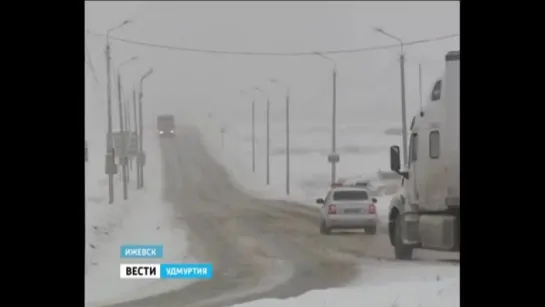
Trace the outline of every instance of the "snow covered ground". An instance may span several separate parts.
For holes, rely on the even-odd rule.
[[[289,198],[313,207],[315,198],[324,197],[329,185],[330,169],[327,159],[331,144],[330,125],[331,98],[330,77],[326,63],[316,58],[296,58],[222,57],[149,49],[113,42],[114,66],[136,54],[141,58],[136,65],[125,69],[127,78],[134,82],[151,66],[156,71],[146,84],[146,95],[154,105],[146,110],[146,121],[153,123],[157,114],[180,112],[176,117],[179,123],[192,123],[201,127],[207,145],[214,156],[225,165],[240,188],[261,197],[285,198],[284,112],[281,91],[267,87],[266,78],[276,77],[292,86],[291,141],[291,191]],[[229,4],[220,10],[203,7],[199,10],[173,3],[167,9],[160,9],[150,2],[109,4],[88,2],[86,6],[86,29],[103,34],[124,19],[130,18],[137,21],[114,36],[167,44],[237,50],[271,50],[282,51],[326,49],[338,46],[375,46],[389,43],[385,37],[372,32],[370,24],[390,29],[401,37],[428,38],[459,31],[459,15],[419,8],[381,9],[329,6],[310,10],[306,7],[265,7],[247,14],[251,19],[242,18],[235,24],[232,19],[244,10]],[[165,230],[171,226],[166,220],[171,208],[161,200],[157,188],[160,182],[147,181],[147,190],[137,192],[131,182],[129,202],[120,201],[120,184],[116,180],[116,204],[107,205],[107,179],[104,173],[105,98],[104,76],[104,38],[88,35],[87,41],[96,73],[86,76],[86,138],[89,144],[90,160],[86,165],[86,232],[87,250],[86,303],[92,306],[136,295],[143,296],[155,291],[166,291],[165,287],[182,287],[174,282],[125,281],[118,278],[119,245],[131,243],[151,244],[160,242],[165,245],[165,256],[184,260],[182,229]],[[378,169],[388,169],[388,145],[400,143],[400,137],[391,131],[399,128],[399,67],[395,50],[364,55],[333,56],[339,65],[337,146],[340,157],[338,178],[357,177],[374,178]],[[295,306],[335,304],[345,306],[458,306],[459,279],[458,266],[434,264],[383,262],[362,263],[362,279],[345,288],[311,291],[299,297],[286,300],[263,300],[246,304],[250,306],[284,305]],[[408,47],[407,76],[407,104],[409,117],[418,109],[418,64],[423,64],[423,81],[425,94],[442,69],[444,52],[460,47],[454,42],[446,41]],[[250,97],[240,97],[239,90],[259,86],[271,94],[271,185],[265,186],[265,159],[264,98],[256,95],[256,173],[251,171]],[[379,197],[378,214],[385,220],[390,196]],[[169,233],[178,236],[179,249],[169,248]],[[147,177],[154,171],[152,152],[148,152]],[[303,15],[308,17],[308,27],[297,27]],[[445,29],[443,20],[448,20],[455,25]],[[153,141],[147,141],[147,150],[153,150]],[[222,142],[220,128],[226,129]]]
[[[427,265],[423,264],[391,263],[386,264],[378,262],[365,264],[361,269],[366,278],[343,288],[337,288],[310,291],[298,297],[290,298],[282,300],[278,299],[266,299],[235,305],[237,307],[281,307],[332,306],[355,307],[365,306],[380,307],[456,307],[460,306],[459,297],[459,270],[457,266],[449,265]]]
[[[88,239],[97,241],[94,253],[89,255],[93,263],[90,267],[86,276],[86,306],[98,306],[140,298],[184,287],[192,281],[185,280],[123,280],[119,278],[119,263],[143,262],[139,260],[121,259],[119,254],[121,245],[133,244],[152,245],[163,245],[164,255],[162,259],[145,261],[161,263],[178,262],[192,262],[187,246],[186,236],[183,229],[174,224],[173,207],[162,200],[161,160],[157,138],[146,137],[148,146],[146,172],[146,187],[141,191],[131,191],[128,201],[119,201],[112,205],[104,204],[92,204],[88,206],[87,212],[93,213],[94,221],[88,220]],[[104,227],[109,227],[108,235],[104,235]],[[104,225],[95,229],[89,229],[96,225]],[[99,211],[91,206],[103,207]]]
[[[272,123],[271,142],[270,185],[266,185],[264,142],[256,140],[256,171],[252,173],[251,138],[250,132],[243,118],[234,119],[228,118],[212,118],[194,113],[190,116],[183,117],[185,122],[199,126],[209,152],[227,169],[233,180],[241,189],[260,197],[296,200],[305,205],[314,206],[316,198],[324,197],[330,185],[330,165],[327,161],[327,155],[330,151],[330,135],[327,125],[318,125],[312,122],[299,123],[299,128],[293,129],[291,137],[290,178],[290,195],[286,195],[285,139],[282,122]],[[399,188],[400,180],[380,180],[377,173],[380,170],[389,170],[389,146],[400,142],[400,136],[386,136],[381,128],[369,130],[367,126],[351,126],[339,131],[340,141],[338,146],[342,161],[337,166],[337,180],[344,179],[364,178],[370,180],[374,187],[386,186],[380,193],[391,194]],[[384,214],[391,196],[382,197],[379,214]],[[229,126],[222,138],[220,130],[227,125]]]
[[[86,138],[89,149],[89,160],[86,164],[86,221],[85,306],[100,306],[117,302],[135,299],[183,287],[191,283],[185,280],[168,281],[160,280],[121,280],[119,276],[119,264],[134,262],[134,260],[120,259],[120,245],[139,244],[145,245],[162,244],[164,248],[164,257],[156,262],[191,262],[184,230],[173,224],[172,205],[162,200],[161,160],[158,141],[153,129],[148,135],[145,130],[144,138],[147,161],[145,168],[145,189],[136,190],[135,168],[130,173],[129,196],[128,200],[123,200],[122,183],[119,176],[115,176],[115,200],[113,204],[108,204],[108,177],[104,173],[105,133],[104,129],[105,117],[104,88],[100,86],[99,81],[94,79],[91,73],[87,70],[85,107],[86,111]],[[118,124],[114,120],[114,128]]]

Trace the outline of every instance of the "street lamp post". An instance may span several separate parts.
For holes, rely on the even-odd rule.
[[[107,150],[105,158],[106,162],[105,172],[108,176],[109,181],[109,204],[112,204],[114,201],[114,196],[113,177],[117,172],[117,168],[114,161],[114,152],[112,136],[112,114],[111,91],[111,79],[110,75],[111,71],[111,60],[110,47],[109,36],[111,32],[124,26],[131,22],[131,20],[126,20],[119,25],[107,31],[106,40],[106,53],[107,95],[107,116],[108,120],[107,139]]]
[[[264,91],[258,87],[253,87],[253,89],[265,95],[267,99],[266,106],[266,184],[269,185],[270,183],[270,99],[269,94]]]
[[[142,104],[143,90],[143,81],[153,73],[153,68],[151,68],[140,78],[140,85],[139,90],[140,88],[139,99],[139,143],[139,153],[137,159],[137,163],[139,171],[139,184],[137,184],[137,188],[140,189],[144,187],[144,171],[145,157],[145,153],[143,149],[143,108]]]
[[[407,139],[408,135],[406,117],[406,104],[405,81],[405,70],[404,43],[401,39],[387,32],[380,28],[375,28],[375,31],[384,35],[399,42],[401,50],[400,57],[400,63],[401,85],[401,102],[402,124],[402,133],[403,157],[403,161],[404,165],[407,165],[408,154],[407,147]]]
[[[131,110],[130,103],[130,98],[125,98],[124,101],[124,110],[125,120],[124,118],[125,126],[125,131],[128,132],[131,130],[132,125],[130,115]]]
[[[124,125],[125,135],[126,133],[127,137],[125,140],[125,146],[127,146],[127,181],[128,183],[130,180],[130,171],[132,168],[129,157],[128,147],[130,139],[131,122],[130,119],[130,108],[129,99],[125,97],[124,102]]]
[[[251,129],[252,147],[252,172],[255,173],[255,99],[252,94],[251,114]],[[242,90],[241,93],[247,93],[246,91]]]
[[[339,162],[340,158],[338,153],[336,153],[336,92],[337,66],[336,62],[332,59],[320,53],[316,52],[315,54],[321,57],[330,61],[334,64],[333,71],[333,91],[332,114],[332,151],[328,158],[328,162],[331,163],[331,184],[334,184],[336,180],[336,164]]]
[[[121,75],[120,71],[123,66],[136,60],[139,58],[135,56],[131,58],[126,60],[119,65],[117,71],[118,96],[119,116],[120,133],[121,137],[122,146],[120,147],[121,151],[119,158],[120,163],[122,167],[122,172],[123,190],[124,200],[128,200],[128,182],[127,155],[127,142],[125,134],[124,116],[123,109],[123,101],[122,92]]]
[[[289,127],[290,122],[289,118],[290,106],[290,88],[276,79],[269,79],[270,82],[283,87],[286,91],[285,119],[286,123],[286,180],[286,194],[289,195],[290,193],[290,125]]]
[[[132,107],[134,119],[133,120],[134,133],[136,136],[137,139],[138,137],[138,132],[137,109],[137,100],[136,87],[137,86],[133,85],[133,94]],[[138,181],[138,175],[139,173],[138,168],[136,165],[136,169],[137,183]],[[131,162],[131,168],[133,164],[133,163],[132,159]],[[137,141],[136,141],[137,143],[139,142]]]

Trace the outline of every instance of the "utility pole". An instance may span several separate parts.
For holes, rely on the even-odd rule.
[[[404,165],[407,165],[408,156],[407,141],[408,135],[406,115],[406,105],[405,82],[405,57],[403,51],[403,45],[401,45],[400,63],[401,79],[401,92],[402,114],[402,130],[403,134],[402,141],[404,153],[403,157],[403,161]]]
[[[290,128],[289,124],[290,120],[289,118],[290,106],[290,91],[289,87],[275,79],[269,79],[269,81],[285,88],[286,92],[285,118],[286,128],[286,185],[286,194],[289,195],[290,193]]]
[[[269,185],[270,183],[270,100],[268,96],[267,98],[266,113],[266,152],[267,150],[266,157],[266,184]]]
[[[121,174],[122,178],[124,195],[124,199],[128,198],[129,165],[128,163],[129,159],[129,151],[128,144],[129,146],[130,128],[130,107],[128,99],[123,93],[122,85],[121,80],[121,67],[125,65],[138,59],[138,56],[134,56],[119,64],[117,71],[118,82],[119,96],[119,105],[120,131],[122,145],[120,150],[122,151],[120,156],[119,161],[122,167],[122,172]]]
[[[133,112],[133,116],[134,116],[133,120],[134,124],[133,123],[134,129],[135,134],[137,134],[137,110],[136,103],[137,105],[136,89],[133,88],[133,100],[132,98],[133,106],[132,108]]]
[[[139,105],[139,152],[137,160],[137,164],[140,169],[140,184],[136,186],[140,189],[144,187],[144,172],[145,158],[145,153],[143,149],[143,108],[142,104],[143,90],[143,82],[147,77],[153,73],[153,68],[151,68],[141,77],[140,82]]]
[[[130,162],[129,154],[128,149],[130,138],[131,127],[130,116],[130,106],[129,101],[126,97],[124,100],[124,110],[125,120],[124,118],[125,126],[125,135],[126,133],[125,143],[127,151],[126,150],[127,160],[127,182],[130,182],[130,170],[132,169],[132,165]]]
[[[122,90],[120,73],[117,74],[118,91],[119,121],[121,140],[122,146],[120,146],[121,152],[119,156],[119,160],[122,167],[122,172],[123,190],[124,200],[128,200],[127,176],[127,165],[126,161],[127,157],[126,152],[127,148],[126,147],[126,139],[124,126],[123,115]]]
[[[419,65],[419,93],[420,111],[420,115],[421,117],[425,114],[423,114],[422,95],[422,68],[420,63]]]
[[[124,101],[124,113],[125,119],[124,117],[125,125],[125,131],[130,131],[131,129],[130,110],[129,98],[125,98]]]
[[[88,144],[86,139],[85,141],[85,180],[87,180],[88,168]],[[87,197],[85,197],[85,201],[84,208],[85,212],[88,212],[86,211],[87,203]]]
[[[105,171],[108,176],[109,203],[111,205],[114,201],[114,192],[113,177],[117,172],[117,168],[114,159],[115,159],[113,146],[112,133],[112,114],[111,91],[111,79],[110,75],[111,67],[111,58],[110,51],[109,36],[107,36],[106,53],[106,65],[107,81],[106,79],[107,87],[107,115],[108,119],[107,142],[106,165],[106,169]]]
[[[122,90],[121,91],[122,98],[123,104],[123,108],[124,112],[123,115],[124,119],[122,136],[124,156],[122,163],[124,173],[123,176],[125,176],[127,183],[130,179],[129,168],[129,164],[132,160],[132,156],[129,160],[130,152],[129,154],[130,129],[131,125],[130,120],[130,108],[129,99],[124,97]],[[120,80],[120,71],[121,67],[125,65],[138,59],[138,56],[134,56],[119,64],[118,70],[118,76]],[[118,87],[121,89],[121,82]],[[132,163],[131,162],[130,166],[132,170]]]
[[[142,98],[143,94],[142,91],[142,87],[140,87],[139,100],[138,109],[139,107],[139,152],[137,160],[137,167],[139,170],[139,181],[137,185],[138,189],[139,189],[143,188],[144,184],[144,175],[143,168],[144,162],[143,139],[143,115]]]
[[[338,156],[336,152],[336,85],[337,73],[335,68],[333,71],[333,95],[332,118],[332,154]],[[338,158],[337,160],[332,160],[331,165],[331,180],[332,184],[336,182],[336,163],[338,162]]]
[[[255,99],[253,99],[252,102],[252,172],[255,173]]]
[[[316,51],[315,54],[321,57],[330,61],[334,64],[333,73],[333,90],[332,113],[332,152],[328,156],[328,162],[331,163],[331,184],[334,184],[336,180],[336,164],[340,161],[340,157],[338,153],[336,153],[336,92],[337,66],[336,62],[332,59]]]
[[[132,92],[133,94],[132,101],[132,105],[133,123],[134,131],[132,131],[130,132],[135,134],[133,135],[137,135],[137,118],[136,99],[136,91],[134,87]],[[131,169],[132,167],[134,158],[134,154],[131,159]]]
[[[107,95],[107,114],[108,120],[107,143],[107,150],[105,160],[105,172],[108,176],[109,198],[109,204],[112,204],[114,201],[114,194],[113,177],[117,172],[117,167],[115,164],[115,155],[113,146],[112,133],[112,114],[111,91],[111,52],[110,48],[109,35],[111,32],[124,26],[131,22],[131,20],[126,20],[117,26],[107,31],[106,38],[106,53]]]
[[[405,78],[405,69],[404,42],[400,38],[389,33],[380,28],[374,28],[376,32],[380,33],[386,36],[399,42],[400,46],[400,63],[401,85],[401,102],[402,124],[402,134],[403,156],[403,163],[406,167],[408,158],[407,142],[408,134],[406,117]]]
[[[290,121],[289,117],[290,107],[290,94],[288,90],[286,97],[286,192],[288,196],[290,193],[290,124],[289,126]]]
[[[133,88],[133,103],[134,127],[134,132],[137,138],[137,151],[139,147],[138,143],[140,142],[140,141],[138,137],[139,135],[138,131],[137,110],[137,100],[136,89]],[[140,169],[136,163],[136,172],[137,188],[139,187]]]

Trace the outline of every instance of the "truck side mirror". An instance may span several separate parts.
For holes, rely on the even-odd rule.
[[[399,146],[395,145],[392,145],[390,148],[390,169],[395,172],[398,173],[399,173],[400,169],[400,150]]]
[[[325,203],[324,199],[320,198],[318,198],[317,200],[316,198],[316,203],[319,204],[324,204]]]

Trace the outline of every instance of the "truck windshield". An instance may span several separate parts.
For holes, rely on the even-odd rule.
[[[341,201],[360,200],[366,200],[368,199],[368,195],[367,191],[359,190],[354,190],[352,191],[340,191],[334,192],[333,196],[333,200],[336,201]]]
[[[174,122],[173,118],[169,117],[158,118],[158,128],[163,129],[169,129],[174,128]]]

